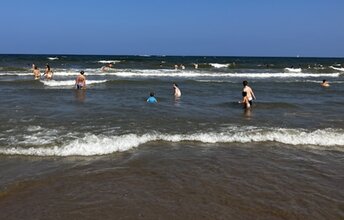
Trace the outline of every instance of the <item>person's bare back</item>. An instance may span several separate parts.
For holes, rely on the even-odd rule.
[[[37,66],[33,64],[33,72],[35,79],[36,80],[40,79],[41,76],[40,71]]]
[[[174,92],[174,96],[177,98],[181,97],[181,92],[177,84],[175,83],[173,83]]]
[[[252,89],[248,86],[245,86],[243,89],[243,91],[247,93],[247,96],[249,100],[252,100],[254,96]]]
[[[243,82],[243,87],[244,85],[243,89],[244,90],[242,91],[247,93],[247,97],[251,105],[252,105],[252,100],[257,98],[255,96],[252,89],[250,89],[252,88],[248,86],[248,82],[246,80],[244,81]]]

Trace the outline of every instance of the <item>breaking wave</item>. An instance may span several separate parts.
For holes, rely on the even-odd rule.
[[[43,80],[39,81],[41,82],[46,86],[54,87],[67,86],[74,86],[75,84],[75,80],[65,80],[61,81],[51,80],[48,81]],[[94,84],[104,83],[108,81],[106,80],[87,80],[87,85]]]
[[[157,77],[155,76],[164,77],[204,77],[213,77],[234,78],[232,77],[239,78],[297,78],[320,77],[337,77],[341,75],[338,73],[322,73],[324,74],[318,73],[216,73],[210,72],[188,71],[183,71],[161,70],[143,70],[139,71],[121,71],[117,72],[109,73],[109,75],[115,75],[119,77]]]
[[[115,63],[113,64],[121,62],[120,60],[101,60],[96,62],[98,62],[99,63],[106,64]]]
[[[213,63],[209,63],[209,65],[215,68],[226,68],[230,66],[230,64],[225,64]]]
[[[58,60],[60,58],[56,57],[47,57],[47,59],[52,60]]]
[[[72,140],[62,146],[44,147],[40,145],[28,148],[22,147],[17,147],[5,148],[0,149],[0,154],[19,155],[54,156],[68,156],[75,155],[86,156],[110,154],[116,152],[126,151],[146,143],[158,141],[175,142],[181,142],[186,141],[190,142],[213,143],[239,143],[262,142],[276,142],[289,145],[313,147],[319,149],[327,149],[344,150],[344,133],[343,129],[321,129],[312,131],[301,129],[271,128],[243,127],[231,127],[221,132],[204,132],[188,134],[165,134],[157,132],[148,133],[140,135],[136,134],[127,134],[111,136],[101,135],[87,134],[82,138]],[[38,139],[33,136],[35,143]]]

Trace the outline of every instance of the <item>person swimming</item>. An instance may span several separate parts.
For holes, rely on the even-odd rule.
[[[154,92],[152,92],[151,91],[150,96],[147,100],[147,103],[157,103],[158,102],[156,98],[154,96]]]
[[[111,64],[110,62],[108,65],[101,67],[101,70],[104,72],[109,71],[113,66],[112,62]]]
[[[324,79],[322,83],[320,85],[323,87],[329,87],[330,85],[326,79]]]
[[[77,89],[86,89],[86,77],[84,75],[84,71],[82,71],[81,70],[80,75],[78,75],[75,81],[76,90]]]

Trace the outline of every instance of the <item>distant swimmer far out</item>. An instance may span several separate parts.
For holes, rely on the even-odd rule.
[[[252,104],[252,100],[255,99],[256,99],[256,98],[251,87],[248,86],[248,81],[244,80],[246,81],[243,81],[243,89],[242,91],[247,93],[248,100],[250,104],[251,106]]]
[[[76,89],[86,89],[86,77],[84,75],[84,71],[81,71],[79,75],[77,77],[75,81],[75,85]]]
[[[147,100],[147,103],[157,103],[158,102],[156,98],[154,97],[154,93],[152,92],[151,91],[150,96]]]
[[[173,87],[174,91],[173,90],[173,95],[177,98],[181,97],[181,92],[177,84],[175,83],[173,83]]]
[[[33,71],[34,77],[35,80],[39,80],[41,76],[40,70],[38,68],[35,64],[32,64]]]
[[[322,83],[320,85],[323,87],[329,87],[330,85],[326,79],[324,79]]]

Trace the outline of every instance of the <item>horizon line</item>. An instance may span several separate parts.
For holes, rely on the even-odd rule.
[[[170,55],[148,54],[101,54],[93,53],[95,54],[89,53],[91,54],[63,53],[0,53],[0,55],[34,55],[43,56],[47,55],[64,56],[66,55],[71,56],[130,56],[151,57],[241,57],[262,58],[326,58],[343,59],[344,57],[328,56],[301,56],[299,55],[293,56],[279,55],[281,56],[275,55]]]

